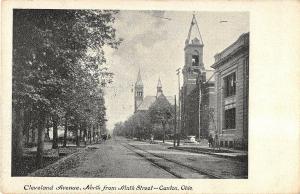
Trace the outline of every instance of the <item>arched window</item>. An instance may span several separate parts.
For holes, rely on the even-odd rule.
[[[194,51],[192,54],[192,66],[199,66],[199,52],[195,50]]]

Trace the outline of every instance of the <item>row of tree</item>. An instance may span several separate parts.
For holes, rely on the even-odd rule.
[[[164,141],[167,138],[172,136],[175,132],[175,128],[176,122],[174,118],[176,117],[175,112],[175,106],[171,105],[164,95],[160,95],[147,111],[138,111],[131,116],[124,122],[120,122],[116,123],[112,134],[119,136],[134,137],[140,139],[149,139],[153,135],[156,139],[160,139]]]
[[[67,132],[72,129],[78,138],[79,130],[85,136],[90,129],[102,127],[105,123],[105,106],[103,94],[103,87],[112,81],[113,74],[105,67],[104,46],[109,46],[116,49],[122,40],[117,37],[113,25],[117,11],[105,10],[54,10],[38,9],[34,10],[26,9],[14,9],[13,14],[13,59],[12,102],[13,119],[12,126],[12,173],[21,163],[24,144],[29,142],[29,129],[37,128],[38,138],[36,163],[38,167],[42,167],[44,134],[47,125],[53,126],[53,148],[57,148],[57,129],[59,125],[64,125],[65,129],[63,146],[66,146]],[[23,140],[25,134],[25,142]]]

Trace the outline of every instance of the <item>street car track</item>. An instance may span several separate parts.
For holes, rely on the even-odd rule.
[[[161,165],[156,162],[155,161],[155,160],[148,158],[144,155],[136,151],[131,147],[128,147],[131,146],[132,145],[126,144],[126,145],[122,144],[121,144],[122,146],[138,155],[139,156],[145,159],[157,167],[162,169],[163,170],[164,170],[171,174],[177,178],[183,178],[182,176],[178,175],[179,174],[173,172]],[[128,145],[129,145],[130,146],[126,146]]]
[[[139,150],[150,155],[164,160],[175,164],[186,168],[196,172],[200,174],[201,175],[205,175],[213,179],[221,179],[224,177],[217,176],[204,170],[201,170],[197,168],[195,168],[189,165],[184,164],[174,160],[166,158],[162,156],[155,154],[143,149],[133,145],[126,143],[126,145],[124,145],[125,143],[120,144],[140,156],[144,158],[157,166],[162,169],[168,172],[178,178],[183,178],[183,177],[176,173],[168,169],[164,166],[159,164],[159,163],[154,160],[150,158],[148,158],[144,155],[136,151],[135,149]]]

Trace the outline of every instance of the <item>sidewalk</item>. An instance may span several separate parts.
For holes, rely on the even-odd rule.
[[[166,140],[164,144],[163,142],[159,140],[155,140],[155,142],[160,143],[158,144],[169,146],[169,149],[173,149],[191,152],[193,153],[197,153],[206,154],[212,155],[220,157],[233,159],[241,161],[243,161],[247,160],[248,156],[248,152],[243,150],[238,150],[226,148],[214,149],[208,146],[207,144],[203,143],[188,143],[180,142],[180,146],[178,147],[173,147],[173,141],[167,140]]]

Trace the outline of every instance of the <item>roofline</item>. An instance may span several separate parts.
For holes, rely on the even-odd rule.
[[[198,41],[200,41],[200,45],[204,45],[201,34],[198,24],[197,20],[196,19],[195,14],[193,14],[192,20],[190,26],[187,39],[186,38],[185,45],[189,45],[186,43],[190,42],[190,38],[192,29],[194,25],[196,25],[199,35],[200,40]]]
[[[211,67],[215,69],[219,66],[230,57],[234,55],[244,48],[250,47],[249,46],[249,32],[245,33],[244,33],[241,35],[239,37],[236,41],[227,47],[222,51],[214,56],[215,58],[215,62]],[[227,53],[228,52],[230,53]]]

